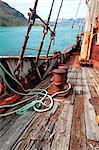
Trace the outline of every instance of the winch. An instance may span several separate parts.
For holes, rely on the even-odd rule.
[[[53,76],[52,80],[53,84],[48,88],[48,92],[49,94],[53,94],[57,92],[64,91],[69,88],[68,86],[67,79],[68,67],[65,65],[61,65],[57,68],[59,69],[54,69],[53,72]],[[64,97],[68,96],[68,95],[70,92],[72,88],[71,88],[66,92],[62,93],[57,96],[61,96]]]

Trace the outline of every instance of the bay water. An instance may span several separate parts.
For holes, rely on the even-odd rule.
[[[27,27],[0,27],[0,56],[18,56],[20,52],[22,44],[24,40],[24,37],[26,33],[27,29]],[[51,47],[50,54],[54,51],[58,49],[58,50],[63,51],[65,47],[68,51],[68,47],[75,43],[76,37],[78,33],[78,26],[75,26],[72,30],[71,25],[66,25],[64,26],[59,26],[57,27],[55,39]],[[39,47],[39,46],[42,36],[43,27],[39,26],[34,26],[31,31],[29,36],[28,45],[27,43],[27,48],[36,49],[34,50],[30,50],[26,49],[25,54],[26,55],[30,55],[35,56]],[[47,50],[50,39],[50,33],[49,31],[45,39],[42,52],[42,55],[45,55]]]

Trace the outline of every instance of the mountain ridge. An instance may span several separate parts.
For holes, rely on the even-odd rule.
[[[6,26],[4,27],[9,26],[18,26],[25,25],[23,26],[27,25],[27,20],[23,14],[15,9],[16,8],[13,8],[8,4],[7,3],[0,0],[0,26]]]
[[[5,26],[3,27],[12,26],[26,26],[28,21],[27,20],[23,14],[14,8],[13,8],[8,4],[7,3],[0,0],[0,26]],[[58,21],[58,25],[57,23],[58,26],[63,25],[61,26],[67,25],[67,24],[72,26],[72,25],[74,21],[74,19],[72,18],[68,19],[64,18],[60,18]],[[43,23],[41,21],[37,20],[35,24],[35,26],[43,26]],[[79,24],[82,19],[85,19],[83,18],[78,18],[75,20],[75,24]],[[54,26],[55,22],[56,21],[50,21],[50,25]],[[47,21],[46,19],[45,22]]]

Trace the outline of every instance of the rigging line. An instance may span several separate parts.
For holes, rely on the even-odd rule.
[[[78,14],[79,9],[81,4],[81,0],[80,0],[76,13],[75,18],[73,22],[72,27],[73,28]]]
[[[60,13],[63,3],[64,0],[62,0],[60,6],[57,17],[54,28],[53,32],[55,32],[57,25]]]
[[[53,0],[51,6],[48,18],[46,25],[44,25],[43,35],[41,40],[40,44],[37,55],[36,60],[36,64],[38,62],[41,51],[44,43],[44,38],[45,40],[46,35],[48,32],[48,28],[49,22],[51,17],[54,4],[55,0]]]
[[[33,25],[35,23],[36,15],[36,11],[38,3],[38,0],[36,0],[34,6],[33,10],[30,8],[31,13],[30,18],[30,20],[33,20]]]
[[[55,33],[56,29],[59,17],[63,3],[64,0],[62,0],[60,5],[57,17],[54,27],[53,32],[52,31],[51,36],[50,43],[49,43],[46,55],[46,58],[48,58],[48,56],[51,46],[53,39],[54,41]]]
[[[52,3],[52,4],[49,15],[47,23],[48,24],[50,20],[53,8],[55,0],[53,0]]]
[[[35,1],[34,9],[36,9],[37,8],[38,0]]]
[[[29,37],[29,34],[31,30],[33,25],[34,25],[35,21],[36,14],[36,10],[38,2],[38,0],[35,0],[34,9],[33,7],[31,18],[30,16],[28,27],[27,32],[25,36],[24,41],[22,45],[22,46],[19,58],[16,69],[15,70],[15,74],[16,72],[20,66],[22,62],[23,57],[26,47]],[[33,20],[33,22],[30,21]]]

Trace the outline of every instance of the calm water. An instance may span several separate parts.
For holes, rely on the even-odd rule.
[[[19,55],[20,50],[23,42],[24,36],[27,30],[27,27],[0,27],[0,56],[14,56]],[[74,27],[74,29],[71,29],[71,26],[67,26],[68,25],[64,26],[59,26],[58,25],[55,39],[54,44],[52,44],[51,50],[50,53],[51,53],[57,49],[60,49],[62,52],[66,46],[66,48],[68,47],[74,43],[75,43],[75,38],[77,34],[78,30],[78,27]],[[42,32],[43,28],[41,27],[33,27],[31,32],[27,47],[29,48],[38,49],[40,41],[42,36]],[[44,43],[43,50],[46,50],[47,50],[48,45],[50,38],[50,33],[49,33],[46,38]],[[30,50],[26,50],[25,55],[36,55],[36,53],[37,51]],[[45,52],[43,51],[42,54],[45,54]]]

